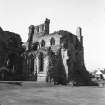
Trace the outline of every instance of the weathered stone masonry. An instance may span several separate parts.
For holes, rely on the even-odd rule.
[[[29,67],[24,71],[28,76],[31,75],[31,80],[34,76],[35,77],[37,81],[45,81],[48,75],[50,59],[49,53],[51,54],[52,51],[55,57],[58,53],[60,51],[62,63],[64,67],[65,72],[67,81],[75,81],[84,82],[82,81],[89,82],[88,73],[85,68],[84,61],[84,54],[83,41],[82,30],[79,26],[77,29],[77,35],[75,35],[67,31],[65,31],[61,30],[53,33],[49,33],[49,28],[50,20],[48,19],[46,19],[44,23],[40,25],[36,26],[32,25],[29,27],[29,30],[28,39],[26,43],[26,51],[23,55],[25,56],[26,61],[26,65],[28,65]],[[32,60],[30,62],[30,56]],[[50,49],[51,52],[49,52],[49,49]],[[85,76],[82,75],[86,74],[85,75]],[[56,56],[55,58],[57,59]],[[57,62],[59,62],[58,60]],[[31,65],[31,68],[30,66]]]

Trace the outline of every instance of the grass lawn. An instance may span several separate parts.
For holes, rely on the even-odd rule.
[[[78,87],[64,86],[55,86],[43,83],[27,82],[23,82],[20,86],[18,83],[18,85],[13,83],[9,84],[5,83],[0,83],[0,105],[105,105],[105,87],[102,88],[97,86],[98,87],[91,86],[93,87],[86,87],[88,86],[82,87],[83,86]]]

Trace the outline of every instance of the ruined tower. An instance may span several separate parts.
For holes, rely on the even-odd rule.
[[[41,24],[36,26],[32,25],[29,26],[29,30],[27,44],[27,48],[25,49],[29,50],[32,44],[32,43],[36,42],[38,38],[44,36],[44,35],[48,35],[49,33],[49,28],[50,20],[46,18],[45,22]]]
[[[30,49],[30,47],[32,43],[33,36],[34,32],[34,25],[30,25],[29,27],[28,40],[27,39],[28,48],[26,49]]]
[[[83,66],[84,64],[84,51],[83,42],[82,29],[81,27],[77,27],[76,34],[79,41],[81,45],[80,54],[81,61],[80,61]]]
[[[80,40],[81,45],[83,45],[83,39],[82,32],[82,28],[81,27],[77,27],[76,31],[76,35],[77,35],[79,42]]]

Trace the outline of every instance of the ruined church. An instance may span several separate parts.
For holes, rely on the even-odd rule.
[[[70,32],[62,30],[57,31],[53,33],[51,33],[49,32],[50,24],[50,20],[46,18],[45,22],[41,24],[36,26],[32,25],[29,26],[28,40],[27,41],[25,44],[26,51],[23,53],[24,61],[23,66],[24,64],[23,72],[25,76],[26,78],[27,76],[27,80],[46,81],[60,81],[56,79],[59,77],[59,78],[62,82],[64,78],[68,83],[71,81],[78,81],[78,83],[88,83],[89,81],[88,73],[85,67],[84,62],[84,50],[83,43],[82,28],[78,27],[76,30],[76,35]]]

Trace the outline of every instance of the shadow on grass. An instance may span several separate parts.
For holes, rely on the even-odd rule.
[[[8,82],[8,84],[12,84],[22,86],[22,82]]]
[[[22,82],[20,81],[0,81],[1,84],[11,84],[18,85],[22,86]]]

